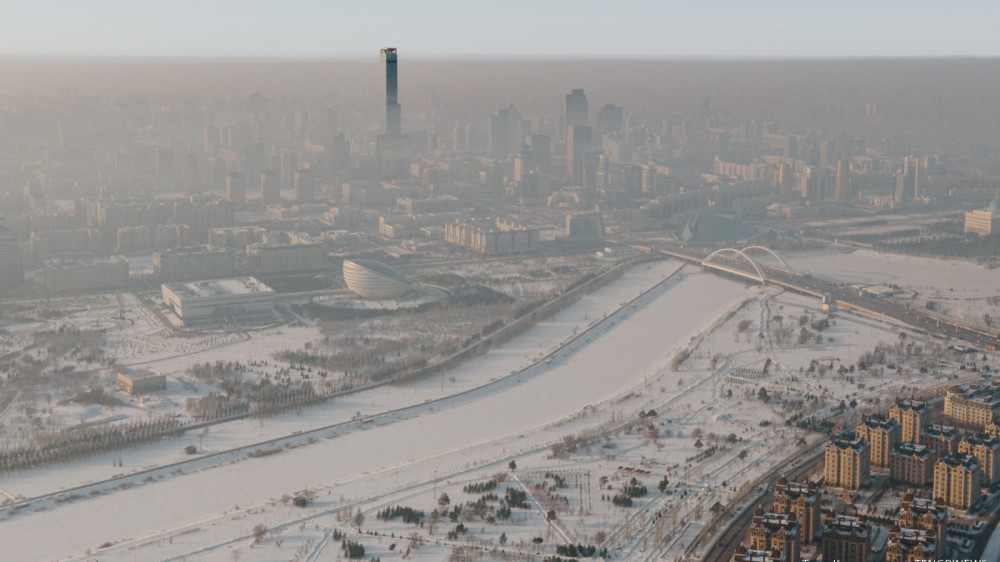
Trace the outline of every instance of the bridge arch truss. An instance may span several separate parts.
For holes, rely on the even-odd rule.
[[[742,249],[730,248],[725,248],[714,251],[707,256],[702,261],[702,266],[712,266],[719,268],[720,264],[712,262],[713,258],[720,257],[736,257],[740,258],[750,266],[756,274],[756,278],[763,284],[767,284],[767,277],[763,268],[747,254],[751,252],[763,252],[769,254],[773,257],[781,264],[781,268],[790,274],[794,275],[794,272],[787,262],[772,250],[763,246],[754,245]],[[747,274],[752,276],[748,271]]]
[[[760,251],[769,254],[779,262],[784,270],[790,275],[794,275],[795,273],[788,263],[778,254],[772,250],[763,246],[756,245],[752,246],[749,246],[740,250],[746,254],[752,251]]]

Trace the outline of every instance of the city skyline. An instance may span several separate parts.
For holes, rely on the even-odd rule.
[[[561,2],[504,4],[387,1],[342,11],[308,0],[277,9],[258,1],[143,6],[98,0],[84,10],[69,4],[57,16],[20,6],[9,45],[56,50],[75,43],[73,58],[0,56],[0,515],[4,560],[350,560],[824,562],[1000,559],[1000,58],[804,58],[835,39],[860,53],[890,45],[914,56],[914,39],[939,50],[962,16],[930,5],[721,5]],[[311,45],[351,58],[280,57]],[[676,55],[706,47],[746,58]],[[977,31],[960,48],[993,49]],[[863,30],[880,29],[884,42],[866,41]],[[989,27],[995,7],[968,29]],[[152,48],[188,49],[150,58]],[[771,48],[785,58],[752,58]]]
[[[0,56],[86,56],[371,58],[372,45],[394,44],[405,50],[408,58],[842,58],[871,57],[987,57],[1000,55],[1000,45],[992,36],[1000,20],[1000,5],[984,2],[963,3],[960,7],[931,2],[839,3],[827,6],[776,1],[735,4],[714,1],[696,4],[625,2],[613,6],[591,1],[531,3],[524,1],[464,4],[441,0],[418,3],[393,1],[370,5],[301,1],[290,7],[256,1],[235,4],[230,2],[197,3],[186,0],[162,6],[104,1],[82,4],[48,2],[11,5],[4,10],[10,28],[0,39]]]

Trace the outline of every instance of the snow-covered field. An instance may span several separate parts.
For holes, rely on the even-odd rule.
[[[209,514],[215,516],[236,506],[259,506],[299,488],[323,486],[334,497],[344,496],[354,501],[375,497],[407,484],[431,480],[435,471],[446,474],[547,446],[554,436],[548,427],[592,404],[600,404],[655,376],[678,348],[721,313],[742,301],[743,287],[707,274],[693,273],[646,304],[629,312],[630,321],[619,321],[591,341],[583,340],[575,351],[536,368],[546,371],[480,394],[479,399],[459,398],[452,403],[427,407],[403,414],[409,418],[403,423],[380,422],[350,430],[331,440],[323,440],[290,453],[275,454],[138,486],[125,492],[104,494],[35,513],[15,515],[2,526],[10,551],[50,558],[99,546],[105,540],[123,540],[187,527]],[[532,356],[535,349],[517,346],[540,341],[530,334],[456,370],[457,377],[464,372],[502,376]],[[62,537],[43,546],[30,539],[21,542],[18,526],[34,527],[39,524],[58,525],[66,530]],[[613,304],[633,297],[620,282],[599,293]],[[676,264],[662,263],[646,271],[650,282],[676,269]],[[109,518],[99,525],[73,524],[84,513],[101,513]],[[355,396],[340,407],[350,413],[368,397]],[[580,315],[580,310],[569,309],[558,316]],[[686,318],[685,322],[668,322],[670,318]],[[586,319],[597,311],[584,310]],[[712,299],[698,298],[706,294],[715,295]]]
[[[859,250],[846,254],[836,249],[794,253],[784,256],[791,266],[798,271],[806,270],[818,278],[859,285],[871,285],[894,284],[917,292],[915,300],[922,304],[932,301],[940,305],[939,311],[968,320],[982,323],[985,314],[995,317],[1000,316],[1000,269],[990,269],[968,261],[949,260],[881,253],[870,250]]]
[[[14,494],[30,497],[148,467],[180,460],[179,451],[189,442],[200,443],[208,452],[228,450],[234,447],[287,435],[293,432],[350,420],[358,414],[369,415],[448,396],[474,388],[530,365],[540,356],[549,352],[653,285],[680,268],[679,263],[665,262],[652,266],[639,268],[600,291],[584,298],[554,318],[542,321],[521,337],[468,364],[441,376],[345,397],[317,407],[306,409],[294,415],[271,418],[262,423],[245,420],[213,426],[205,437],[190,436],[181,443],[175,441],[85,458],[70,465],[52,467],[37,474],[32,471],[9,475],[0,486]],[[193,363],[218,360],[265,361],[274,352],[316,337],[314,329],[281,327],[262,337],[220,348],[158,361],[155,366],[169,376],[176,376]],[[146,407],[153,408],[163,400],[178,400],[174,392],[168,392],[165,398],[147,398]],[[92,417],[104,410],[98,407]],[[176,384],[168,379],[168,387]],[[115,466],[120,459],[122,467]]]
[[[482,558],[522,555],[526,559],[555,554],[553,545],[578,544],[607,548],[617,559],[650,560],[678,558],[711,519],[710,509],[733,502],[742,487],[819,437],[781,423],[791,413],[825,413],[842,401],[857,399],[861,408],[916,389],[944,385],[955,369],[918,374],[916,352],[899,345],[902,328],[844,313],[820,329],[813,325],[825,317],[812,299],[731,281],[670,261],[645,264],[509,342],[447,373],[403,386],[384,387],[346,396],[320,406],[259,421],[245,420],[212,426],[209,432],[3,477],[0,492],[10,497],[43,495],[74,485],[83,488],[0,511],[0,539],[10,559],[191,560],[334,560],[343,555],[335,533],[365,545],[365,559],[373,557],[443,560],[461,549],[476,549]],[[167,371],[180,371],[190,361],[265,358],[279,345],[248,340],[157,362]],[[788,261],[819,276],[854,275],[852,268],[875,267],[874,261],[850,263],[851,255],[799,254]],[[486,481],[501,473],[505,476],[494,492],[502,499],[507,488],[527,491],[528,507],[514,509],[509,519],[496,519],[499,500],[462,490],[466,484]],[[465,505],[454,521],[442,515],[433,535],[428,526],[378,520],[376,514],[390,505],[407,506],[430,514]],[[848,371],[879,340],[895,346],[891,368]],[[614,506],[610,500],[633,478],[648,490],[627,507]],[[305,508],[291,507],[280,498],[307,488],[316,500]],[[203,452],[184,465],[163,466],[187,459],[180,454],[183,445],[200,442]],[[282,338],[302,340],[315,332],[310,328],[280,328]],[[891,276],[929,269],[906,258]],[[877,282],[905,283],[877,274],[855,273]],[[908,341],[930,354],[930,344],[911,335]],[[566,342],[572,342],[547,361],[535,362]],[[632,307],[619,308],[656,285]],[[443,492],[452,498],[446,509],[437,500]],[[258,543],[252,533],[257,525],[263,530]]]

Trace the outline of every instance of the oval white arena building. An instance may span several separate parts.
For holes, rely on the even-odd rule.
[[[362,259],[343,260],[343,277],[348,288],[359,296],[370,299],[396,298],[404,295],[411,290],[411,284],[404,275],[390,266],[374,261]]]

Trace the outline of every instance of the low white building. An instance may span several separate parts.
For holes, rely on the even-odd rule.
[[[965,233],[975,233],[981,236],[987,236],[1000,230],[1000,200],[993,200],[985,210],[976,210],[965,212]]]
[[[117,378],[119,390],[133,396],[164,390],[166,389],[166,379],[165,375],[149,370],[130,370],[119,372]]]
[[[206,323],[263,319],[270,318],[275,305],[276,293],[257,279],[250,277],[244,277],[191,282],[162,284],[162,299],[186,325]]]

